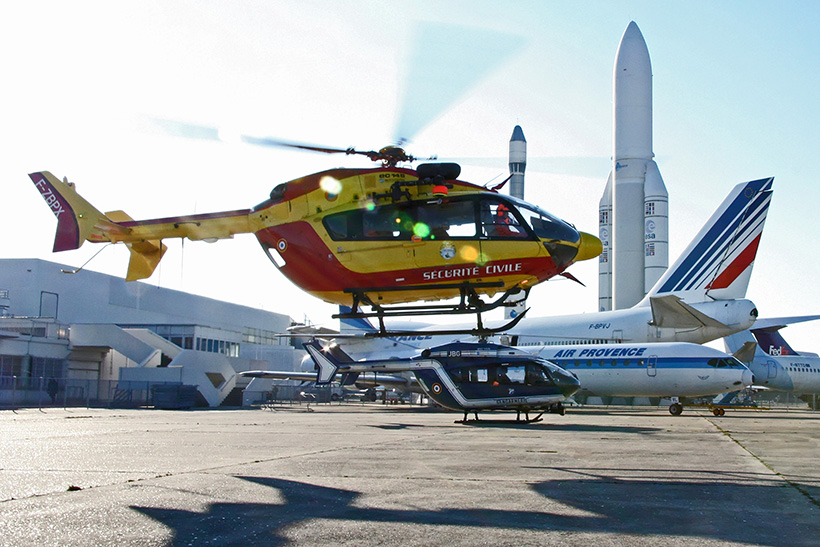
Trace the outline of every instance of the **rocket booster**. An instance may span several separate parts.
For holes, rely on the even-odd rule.
[[[633,20],[628,26],[620,42],[613,71],[613,167],[600,207],[599,232],[607,231],[610,237],[606,264],[602,256],[599,268],[599,307],[610,309],[628,308],[639,302],[668,267],[668,195],[658,168],[653,160],[652,139],[652,76],[648,48],[638,27]],[[612,210],[609,216],[603,214],[608,206]]]

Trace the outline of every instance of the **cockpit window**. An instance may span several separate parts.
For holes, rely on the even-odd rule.
[[[415,238],[422,240],[475,238],[477,234],[475,208],[475,201],[470,199],[442,199],[383,205],[371,210],[359,209],[329,215],[322,220],[332,240],[408,240]]]
[[[550,372],[543,364],[535,362],[517,362],[514,364],[506,363],[464,367],[457,368],[449,370],[449,374],[454,381],[460,383],[489,383],[493,385],[553,385],[554,381]]]
[[[560,241],[574,243],[580,242],[580,235],[577,230],[563,220],[557,218],[540,208],[515,198],[508,198],[514,203],[539,238],[554,241]]]
[[[485,237],[493,239],[506,239],[511,238],[518,239],[530,237],[528,232],[518,215],[512,209],[510,205],[498,201],[485,199],[481,201],[480,208],[481,234]]]

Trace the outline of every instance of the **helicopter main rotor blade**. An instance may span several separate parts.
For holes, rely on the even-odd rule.
[[[330,154],[337,153],[366,155],[379,154],[373,151],[366,152],[358,151],[351,147],[343,148],[328,147],[264,137],[259,137],[248,135],[231,133],[216,127],[165,119],[151,118],[152,122],[165,133],[174,136],[191,139],[208,140],[226,142],[237,141],[259,146],[287,148],[293,148]]]
[[[521,36],[478,28],[439,23],[424,23],[417,26],[412,50],[405,65],[408,66],[401,89],[402,96],[398,104],[394,141],[400,144],[411,140],[416,133],[436,119],[484,77],[510,57],[523,46],[525,41]]]

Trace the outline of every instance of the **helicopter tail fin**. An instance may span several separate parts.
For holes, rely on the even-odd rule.
[[[94,207],[77,192],[74,184],[65,180],[61,181],[48,171],[30,173],[29,176],[56,217],[58,222],[53,249],[54,252],[79,249],[85,241],[96,242],[107,242],[122,241],[132,229],[120,223],[134,220],[122,211],[103,213]],[[131,255],[126,280],[131,281],[150,277],[164,254],[167,248],[160,240],[144,240],[127,243]]]
[[[316,382],[317,385],[324,385],[330,383],[334,378],[337,371],[345,365],[353,362],[353,359],[348,356],[339,346],[331,346],[327,348],[323,348],[315,339],[304,344],[306,350],[314,361],[319,369]],[[355,381],[355,376],[352,380]]]
[[[55,252],[78,249],[85,241],[100,242],[108,240],[104,233],[106,228],[114,223],[77,193],[74,185],[66,180],[61,181],[49,172],[45,171],[29,174],[30,177],[57,219],[58,223],[53,250]]]

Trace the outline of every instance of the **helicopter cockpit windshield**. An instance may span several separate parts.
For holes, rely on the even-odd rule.
[[[534,236],[548,244],[563,242],[567,252],[558,252],[558,256],[577,250],[565,243],[577,244],[580,239],[579,233],[570,225],[539,208],[523,201],[507,197],[503,199],[471,196],[423,201],[393,203],[369,209],[356,209],[326,216],[323,222],[332,240],[398,240],[473,239],[477,237],[493,239],[527,239],[536,240]]]
[[[539,207],[513,197],[506,198],[513,202],[524,217],[525,216],[536,235],[541,239],[556,241],[562,241],[576,243],[580,242],[580,235],[574,227],[562,220],[557,218]]]

